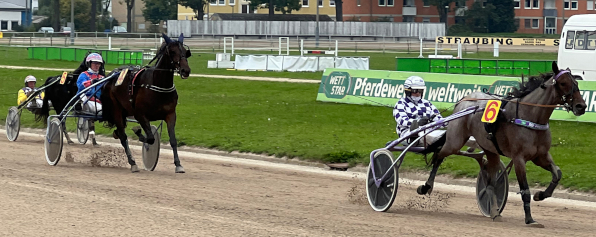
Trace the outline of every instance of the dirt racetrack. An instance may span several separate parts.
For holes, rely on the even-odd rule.
[[[505,221],[497,224],[479,214],[473,192],[436,187],[433,195],[424,197],[415,194],[415,185],[402,183],[395,203],[387,213],[374,212],[369,206],[364,195],[362,174],[355,178],[352,173],[261,161],[182,152],[181,159],[187,174],[175,174],[169,146],[163,146],[157,171],[132,174],[119,147],[107,144],[115,140],[100,140],[102,146],[97,148],[87,145],[65,145],[61,162],[53,168],[45,162],[42,137],[22,132],[16,142],[7,142],[4,129],[0,132],[0,235],[5,236],[373,236],[596,236],[596,204],[552,199],[541,202],[532,202],[534,218],[547,227],[543,229],[528,228],[523,222],[523,212],[519,195],[511,195],[503,216]],[[140,150],[134,148],[136,161],[142,168]]]

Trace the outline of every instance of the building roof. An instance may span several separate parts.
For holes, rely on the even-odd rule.
[[[0,9],[25,9],[26,7],[26,1],[24,0],[0,0]]]
[[[316,21],[316,15],[310,14],[274,14],[273,19],[269,19],[269,14],[244,14],[222,13],[216,13],[211,16],[211,20],[225,20],[248,21]],[[319,21],[334,21],[327,15],[319,14]]]

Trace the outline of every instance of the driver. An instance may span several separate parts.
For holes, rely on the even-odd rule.
[[[30,75],[25,78],[24,83],[25,83],[25,87],[19,90],[18,93],[18,99],[17,101],[18,105],[19,105],[25,102],[30,95],[39,90],[35,87],[36,83],[36,79],[34,76]],[[26,105],[26,108],[31,111],[42,107],[43,103],[44,92],[41,92],[31,101]]]
[[[437,109],[430,101],[423,99],[424,90],[426,88],[424,80],[418,76],[410,76],[405,81],[404,86],[405,96],[400,99],[395,105],[393,111],[393,115],[397,124],[396,131],[400,137],[405,137],[410,135],[410,131],[414,130],[420,126],[424,125],[431,121],[434,122],[443,118]],[[428,139],[422,139],[419,141],[426,140],[427,144],[431,144],[435,141],[438,140],[445,131],[441,130],[435,130],[425,137]],[[408,144],[419,136],[416,134],[405,140],[403,144]]]

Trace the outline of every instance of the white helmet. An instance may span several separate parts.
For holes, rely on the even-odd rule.
[[[35,82],[36,82],[36,78],[34,76],[30,75],[26,77],[24,81],[25,83],[32,82],[30,81]]]
[[[404,88],[407,89],[425,89],[425,83],[423,79],[421,77],[417,76],[411,76],[407,78],[404,84]]]

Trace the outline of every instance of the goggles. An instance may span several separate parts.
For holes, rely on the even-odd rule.
[[[423,93],[424,91],[424,89],[410,89],[406,90],[412,93]]]

